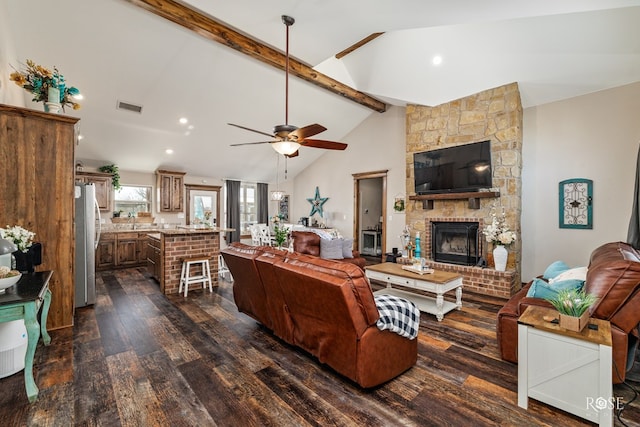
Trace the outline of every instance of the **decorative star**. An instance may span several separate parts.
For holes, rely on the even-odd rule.
[[[574,208],[579,208],[581,206],[581,202],[580,202],[576,200],[575,200],[569,204]]]
[[[309,216],[313,216],[317,212],[323,218],[323,204],[330,198],[324,198],[320,197],[319,189],[320,188],[316,187],[315,192],[315,197],[306,199],[312,206],[311,211]]]

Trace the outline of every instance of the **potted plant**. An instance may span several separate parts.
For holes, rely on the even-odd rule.
[[[280,217],[275,215],[272,219],[274,226],[274,240],[278,248],[281,249],[288,237],[289,229],[286,227],[280,227]]]
[[[598,300],[593,294],[587,294],[584,290],[566,289],[558,292],[555,298],[546,299],[559,311],[559,326],[566,329],[580,333],[589,322],[590,313],[588,309]]]
[[[106,165],[98,168],[99,171],[112,174],[112,185],[114,189],[115,190],[119,190],[121,188],[120,181],[119,169],[118,168],[115,164],[110,164],[112,165]]]

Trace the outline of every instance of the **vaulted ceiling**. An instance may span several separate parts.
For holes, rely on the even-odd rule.
[[[191,0],[182,4],[282,53],[285,49],[285,29],[280,16],[286,13],[297,20],[290,30],[290,51],[292,58],[335,80],[386,104],[403,106],[409,103],[436,105],[511,82],[518,82],[525,108],[639,81],[640,69],[640,0],[561,0],[537,3],[526,0],[460,1],[406,0],[397,3],[383,0],[271,0],[241,0],[227,1]],[[48,67],[56,66],[85,95],[81,110],[66,113],[79,116],[83,138],[77,148],[78,158],[115,163],[123,170],[152,171],[158,168],[175,168],[193,175],[261,181],[274,181],[277,154],[266,144],[230,148],[233,143],[261,141],[269,138],[226,125],[231,122],[270,133],[274,125],[284,124],[285,84],[284,72],[148,11],[143,0],[61,0],[54,2],[35,0],[5,0],[0,10],[9,29],[5,44],[9,57],[23,63],[27,58]],[[302,126],[318,122],[328,129],[316,138],[341,141],[369,115],[385,114],[292,76],[289,85],[289,123]],[[289,176],[294,176],[318,158],[325,150],[302,147],[299,156],[288,161]],[[385,33],[339,59],[335,55],[378,31]],[[119,100],[144,107],[141,114],[115,109]],[[156,0],[148,3],[167,6],[169,0]],[[433,65],[434,56],[441,56],[441,65]],[[177,122],[182,116],[190,121],[185,125]]]

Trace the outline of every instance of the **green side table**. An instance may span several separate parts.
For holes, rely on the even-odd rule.
[[[19,281],[0,295],[0,322],[6,322],[23,319],[27,330],[28,342],[25,358],[24,378],[27,396],[30,403],[36,402],[39,391],[33,376],[33,363],[36,347],[41,334],[45,345],[50,345],[51,339],[46,328],[46,323],[51,300],[51,293],[49,289],[49,281],[54,271],[43,271],[23,274]],[[42,305],[41,324],[38,323],[37,313]]]

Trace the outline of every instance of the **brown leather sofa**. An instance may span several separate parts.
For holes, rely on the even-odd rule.
[[[287,343],[300,347],[314,356],[321,362],[365,388],[374,387],[392,379],[413,366],[417,360],[417,339],[410,340],[387,330],[381,331],[375,326],[379,316],[371,289],[362,269],[352,264],[323,259],[313,256],[276,250],[269,247],[248,246],[240,243],[234,243],[221,251],[234,279],[233,289],[234,299],[239,310],[255,319]]]
[[[294,252],[320,257],[321,251],[321,237],[317,234],[312,232],[298,231],[293,231],[292,234]],[[352,250],[352,258],[335,259],[338,261],[351,263],[357,265],[361,268],[364,269],[367,260],[359,255],[361,254],[356,250]]]
[[[613,383],[620,383],[624,381],[627,371],[631,369],[638,344],[638,324],[640,320],[640,252],[624,242],[613,242],[602,245],[593,251],[590,258],[584,289],[587,293],[595,294],[599,299],[590,309],[592,317],[610,321],[612,334],[613,371],[612,375]],[[518,357],[517,319],[529,305],[534,305],[554,308],[545,300],[526,296],[532,281],[512,297],[498,313],[497,336],[501,357],[505,360],[517,363]]]

